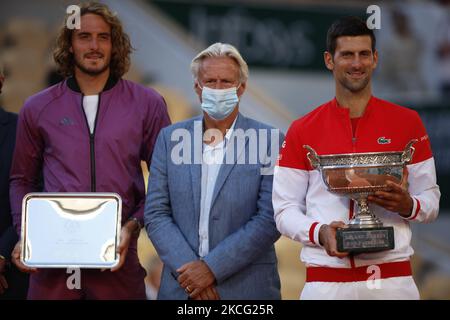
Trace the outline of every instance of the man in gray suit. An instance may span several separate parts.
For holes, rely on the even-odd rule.
[[[215,43],[200,53],[193,60],[191,66],[195,82],[194,88],[201,102],[203,115],[168,127],[161,131],[157,140],[150,169],[149,185],[144,217],[146,229],[164,265],[158,299],[280,299],[280,285],[274,243],[279,237],[273,218],[273,209],[271,201],[273,169],[283,137],[278,130],[239,114],[239,101],[246,88],[249,67],[235,48],[229,44]]]

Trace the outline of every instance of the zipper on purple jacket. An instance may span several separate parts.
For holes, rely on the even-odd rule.
[[[91,183],[91,192],[96,192],[96,176],[95,153],[95,135],[97,123],[98,116],[100,107],[101,93],[99,93],[99,97],[98,102],[94,124],[93,132],[91,134],[89,125],[83,104],[84,94],[81,95],[81,106],[83,114],[85,118],[86,124],[88,130],[90,147],[90,163]]]

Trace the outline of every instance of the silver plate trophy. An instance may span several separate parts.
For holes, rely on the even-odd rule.
[[[339,228],[336,234],[338,251],[355,253],[381,251],[394,248],[394,232],[393,227],[384,227],[380,219],[370,212],[366,198],[377,191],[389,189],[386,182],[391,181],[398,183],[402,182],[404,169],[406,165],[412,160],[414,149],[412,145],[418,141],[414,139],[409,142],[403,151],[393,152],[355,153],[350,154],[318,155],[314,149],[307,145],[303,145],[308,151],[307,156],[312,168],[320,170],[324,182],[330,192],[349,197],[358,203],[358,210],[354,217],[350,220],[346,229]]]
[[[111,268],[118,264],[119,256],[116,252],[119,242],[121,223],[121,211],[122,201],[119,195],[112,193],[30,193],[24,197],[22,205],[22,222],[21,239],[22,243],[21,260],[28,267],[45,268]]]

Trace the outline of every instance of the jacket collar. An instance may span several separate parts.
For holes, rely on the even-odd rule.
[[[76,76],[72,76],[68,78],[67,79],[67,86],[72,90],[76,92],[81,93],[81,90],[75,77]],[[110,75],[106,83],[104,88],[103,88],[102,92],[106,91],[112,88],[116,85],[119,80],[120,79],[114,78],[110,73]]]
[[[346,117],[348,117],[350,113],[349,109],[339,105],[339,104],[336,98],[334,98],[331,102],[331,108],[340,115]],[[372,95],[368,102],[364,112],[362,116],[362,118],[367,118],[373,108],[376,106],[377,102],[377,98]]]

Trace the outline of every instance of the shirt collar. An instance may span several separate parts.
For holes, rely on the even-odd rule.
[[[232,133],[233,133],[234,129],[238,116],[237,115],[229,129],[226,130],[225,139],[226,142],[228,142],[231,137]]]
[[[226,130],[226,133],[223,141],[222,141],[216,145],[213,146],[203,143],[203,147],[204,152],[205,152],[220,148],[225,148],[233,133],[234,129],[238,116],[234,119],[234,120],[232,124],[229,129]]]

